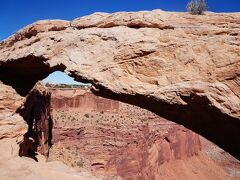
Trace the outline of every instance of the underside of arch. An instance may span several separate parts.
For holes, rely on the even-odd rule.
[[[185,105],[170,104],[166,102],[161,101],[155,97],[142,95],[137,93],[133,94],[119,93],[114,92],[107,88],[91,80],[86,81],[86,78],[77,75],[74,73],[70,76],[74,77],[76,81],[82,82],[90,82],[94,85],[91,90],[96,95],[124,102],[141,107],[149,110],[160,116],[184,126],[205,137],[219,146],[240,160],[239,132],[240,123],[238,119],[222,113],[220,110],[213,106],[209,106],[209,102],[206,98],[198,97],[197,94],[193,94],[188,98],[189,103]],[[51,73],[55,71],[64,71],[66,67],[64,65],[60,65],[52,67],[45,63],[44,59],[30,57],[20,59],[9,63],[1,64],[0,69],[1,81],[6,84],[12,86],[20,95],[25,96],[30,91],[37,81],[41,80],[48,76]]]

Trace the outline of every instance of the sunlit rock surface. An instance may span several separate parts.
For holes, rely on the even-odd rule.
[[[240,13],[225,14],[207,13],[201,16],[193,16],[187,13],[155,11],[150,11],[119,13],[110,14],[104,13],[96,13],[89,16],[78,18],[72,21],[54,20],[46,20],[37,22],[22,29],[15,34],[0,43],[0,79],[5,85],[10,85],[21,95],[27,95],[37,81],[44,78],[54,71],[60,70],[80,81],[93,83],[92,90],[95,94],[134,104],[151,111],[162,117],[182,125],[202,135],[239,159],[240,153],[239,139],[240,135],[240,56],[239,52],[240,40]],[[6,108],[1,104],[0,109],[11,109],[10,105]],[[21,133],[17,136],[22,137]]]
[[[98,112],[108,112],[117,113],[119,110],[119,102],[112,100],[107,99],[97,96],[96,96],[92,93],[88,87],[84,87],[86,88],[75,88],[55,89],[51,90],[52,95],[51,102],[52,109],[57,110],[66,110],[82,112],[87,112],[91,111]]]
[[[193,16],[187,13],[169,12],[155,10],[150,11],[119,13],[110,14],[102,13],[96,13],[92,15],[75,19],[71,21],[55,20],[46,20],[37,22],[22,29],[15,34],[0,43],[0,77],[3,82],[11,85],[21,94],[27,94],[37,81],[44,78],[50,73],[57,70],[64,71],[77,80],[91,82],[97,95],[106,96],[147,108],[163,117],[181,124],[204,136],[235,156],[240,159],[240,149],[238,138],[240,134],[240,105],[239,68],[240,62],[239,47],[240,13],[225,14],[207,13],[201,16]]]

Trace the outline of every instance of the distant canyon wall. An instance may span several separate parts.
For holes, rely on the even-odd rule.
[[[13,88],[4,84],[0,80],[0,179],[8,180],[19,179],[43,179],[48,180],[57,179],[61,180],[66,179],[77,180],[82,179],[95,180],[99,178],[94,177],[88,172],[77,172],[60,162],[55,161],[50,163],[46,162],[44,157],[39,154],[47,155],[49,150],[48,141],[48,135],[47,128],[49,117],[50,105],[49,107],[50,99],[49,93],[46,89],[45,93],[39,89],[33,89],[26,98],[19,96]],[[29,156],[27,152],[39,153],[35,158],[38,162],[24,156]],[[39,127],[30,129],[27,119],[35,119],[34,127]],[[36,134],[35,138],[26,134],[33,130]],[[20,110],[22,116],[15,112]],[[19,153],[23,153],[23,157],[19,157]],[[45,131],[45,133],[41,132]]]
[[[120,102],[109,99],[104,98],[97,96],[94,95],[88,88],[82,89],[74,88],[76,89],[55,89],[51,90],[52,94],[51,101],[51,106],[53,110],[74,110],[80,112],[106,112],[117,113],[119,109],[119,103]]]
[[[159,174],[160,166],[165,163],[177,160],[185,160],[193,157],[197,157],[201,151],[201,143],[198,135],[182,126],[176,124],[158,116],[151,112],[135,106],[120,102],[96,96],[87,89],[57,89],[52,91],[52,105],[54,126],[53,131],[53,136],[54,148],[62,147],[57,156],[57,160],[61,160],[70,165],[77,166],[74,161],[81,159],[84,164],[96,174],[120,176],[124,179],[157,179],[163,177]],[[85,112],[90,112],[88,117],[84,117]],[[70,153],[64,154],[65,151]]]

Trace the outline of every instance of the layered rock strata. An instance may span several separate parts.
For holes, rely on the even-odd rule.
[[[88,87],[83,88],[85,89],[78,88],[66,89],[55,89],[51,90],[52,96],[51,101],[51,105],[52,109],[57,110],[66,110],[82,112],[106,112],[117,113],[119,109],[119,102],[112,100],[107,99],[97,96],[96,96],[90,92]]]
[[[87,169],[97,175],[103,175],[107,179],[157,179],[204,179],[208,178],[213,179],[224,179],[229,177],[223,168],[206,156],[201,150],[200,136],[182,126],[175,124],[148,111],[137,107],[116,101],[113,102],[118,103],[118,111],[100,111],[103,109],[86,109],[85,107],[91,107],[87,104],[97,103],[96,98],[90,98],[94,95],[87,89],[78,89],[86,96],[79,96],[75,88],[71,91],[68,89],[59,89],[52,92],[52,99],[58,98],[61,94],[62,99],[66,96],[70,102],[67,104],[74,104],[77,98],[81,102],[89,96],[88,100],[84,106],[59,108],[55,109],[57,101],[52,101],[52,108],[54,125],[53,132],[53,145],[50,151],[49,161],[56,160],[62,161],[70,166]],[[112,100],[101,98],[103,103],[109,104]]]
[[[24,137],[28,131],[28,126],[25,120],[16,112],[20,106],[21,106],[25,103],[25,108],[27,108],[26,105],[25,98],[19,96],[13,88],[5,85],[0,82],[0,147],[0,179],[9,180],[13,180],[17,179],[22,180],[32,180],[30,179],[40,180],[44,179],[49,180],[59,179],[66,180],[64,179],[83,180],[95,180],[100,179],[91,175],[91,173],[85,171],[77,172],[60,162],[55,161],[50,163],[46,163],[46,159],[41,155],[37,155],[37,162],[30,158],[24,157],[19,158],[20,145],[25,141]],[[32,90],[32,93],[36,90]]]
[[[158,10],[151,11],[112,13],[114,14],[99,13],[75,19],[73,21],[53,20],[40,21],[32,24],[22,29],[15,34],[0,43],[0,80],[16,89],[18,93],[26,95],[38,80],[44,78],[54,71],[58,70],[63,71],[77,80],[92,83],[96,94],[123,101],[145,108],[167,119],[183,125],[205,137],[240,159],[240,148],[239,144],[240,128],[240,92],[240,75],[239,71],[240,63],[239,47],[240,37],[240,13],[225,14],[207,13],[202,16],[193,16],[187,13],[165,12]]]

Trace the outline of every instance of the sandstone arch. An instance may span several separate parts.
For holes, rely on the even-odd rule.
[[[22,29],[12,36],[0,43],[0,80],[14,87],[20,95],[26,95],[37,80],[42,79],[55,70],[63,71],[75,79],[77,81],[93,83],[93,90],[95,94],[137,105],[150,110],[163,117],[183,125],[205,137],[240,159],[240,145],[238,139],[240,135],[240,79],[239,32],[240,28],[239,24],[240,14],[207,14],[202,20],[202,16],[193,16],[183,13],[170,13],[156,10],[151,12],[123,13],[108,14],[98,13],[77,19],[70,22],[59,20],[37,22]],[[223,27],[223,22],[229,25]]]

